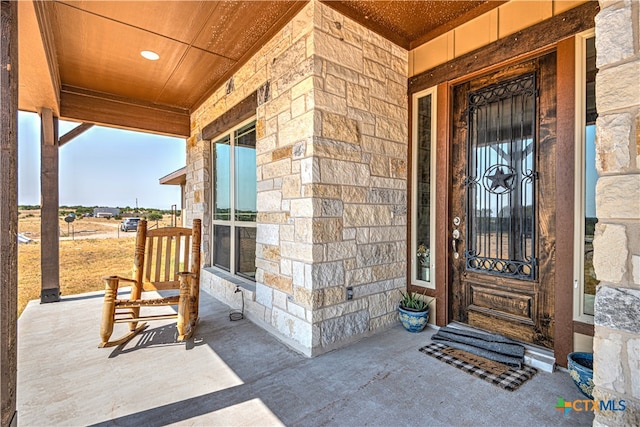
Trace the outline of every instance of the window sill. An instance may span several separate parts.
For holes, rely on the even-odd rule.
[[[255,292],[256,288],[255,282],[249,280],[239,276],[233,275],[226,271],[220,268],[216,267],[207,267],[202,269],[214,275],[219,278],[231,283],[243,289],[253,292]]]

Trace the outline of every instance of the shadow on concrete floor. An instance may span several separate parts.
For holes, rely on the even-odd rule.
[[[156,322],[123,347],[97,349],[102,300],[99,292],[66,298],[56,304],[29,303],[19,320],[18,387],[18,424],[27,426],[46,425],[154,426],[159,425],[180,425],[397,426],[451,425],[526,426],[591,425],[593,413],[571,411],[566,415],[555,409],[558,397],[569,401],[583,398],[566,372],[540,373],[513,392],[506,391],[419,352],[434,331],[429,329],[417,334],[407,333],[400,325],[342,349],[309,359],[295,352],[248,320],[229,322],[229,308],[205,293],[201,295],[201,319],[194,337],[187,343],[176,343],[175,324]]]

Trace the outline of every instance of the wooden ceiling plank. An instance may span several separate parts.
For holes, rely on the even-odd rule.
[[[57,44],[61,78],[65,84],[123,96],[132,99],[142,99],[153,102],[170,76],[172,71],[182,58],[189,45],[172,39],[71,7],[56,3],[55,11],[57,22],[53,29]],[[142,50],[152,50],[160,55],[160,60],[150,61],[139,55]]]
[[[190,134],[190,117],[187,111],[177,112],[173,109],[163,109],[159,106],[145,106],[133,100],[129,103],[118,100],[97,97],[75,92],[63,91],[61,95],[61,118],[85,122],[89,122],[106,126],[187,138]]]
[[[213,1],[163,1],[159,4],[151,1],[88,1],[57,1],[62,5],[75,9],[79,11],[160,36],[185,44],[192,44],[209,17],[221,2]]]
[[[155,99],[156,103],[161,104],[171,104],[182,107],[186,109],[190,108],[203,92],[212,86],[220,84],[220,79],[224,72],[236,65],[236,62],[222,58],[201,49],[194,47],[190,47],[186,53],[184,58],[170,77],[162,90]]]
[[[59,139],[58,146],[62,146],[88,130],[95,125],[92,123],[82,123],[76,127],[63,135]]]

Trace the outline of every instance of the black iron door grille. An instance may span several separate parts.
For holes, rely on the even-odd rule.
[[[536,214],[535,186],[537,177],[536,166],[536,77],[534,72],[468,93],[467,175],[464,184],[466,188],[466,269],[491,274],[530,280],[536,280],[535,218]]]

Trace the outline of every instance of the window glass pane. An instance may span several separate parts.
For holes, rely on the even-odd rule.
[[[467,177],[465,184],[467,188],[467,249],[465,255],[467,262],[467,269],[522,279],[535,279],[534,238],[535,199],[534,195],[536,143],[533,137],[535,133],[535,75],[528,74],[509,81],[490,86],[469,94],[469,127]]]
[[[585,219],[584,242],[584,314],[594,315],[594,302],[596,290],[596,285],[600,282],[596,279],[593,264],[593,241],[595,226],[597,222],[595,207],[595,188],[598,177],[595,165],[595,125],[589,125],[586,129],[585,154]]]
[[[417,249],[416,276],[417,280],[430,281],[430,203],[431,199],[430,184],[431,171],[430,167],[431,159],[431,136],[432,123],[431,110],[432,96],[428,95],[418,100],[416,154],[416,193],[417,197],[416,216],[416,226],[415,245]]]
[[[597,117],[595,94],[595,78],[597,71],[595,53],[595,38],[586,39],[586,50],[585,67],[586,73],[585,86],[586,114],[585,121],[586,125],[584,146],[585,170],[584,199],[585,203],[584,210],[585,219],[584,242],[583,302],[583,314],[594,315],[594,303],[596,287],[599,282],[596,278],[593,263],[593,240],[595,225],[597,221],[595,209],[595,189],[598,176],[595,164],[595,121]]]
[[[242,227],[236,227],[236,241],[235,245],[236,249],[236,264],[237,274],[255,280],[255,273],[256,269],[255,264],[256,240],[256,228]]]
[[[257,194],[256,153],[256,141],[255,122],[254,122],[235,131],[235,192],[235,219],[239,221],[255,221],[257,212],[256,206]]]
[[[213,176],[214,180],[214,204],[213,220],[230,220],[230,215],[231,203],[230,194],[230,139],[228,135],[213,144],[214,170]]]
[[[230,226],[214,225],[213,254],[213,264],[230,272],[230,253],[231,249],[230,242]]]

